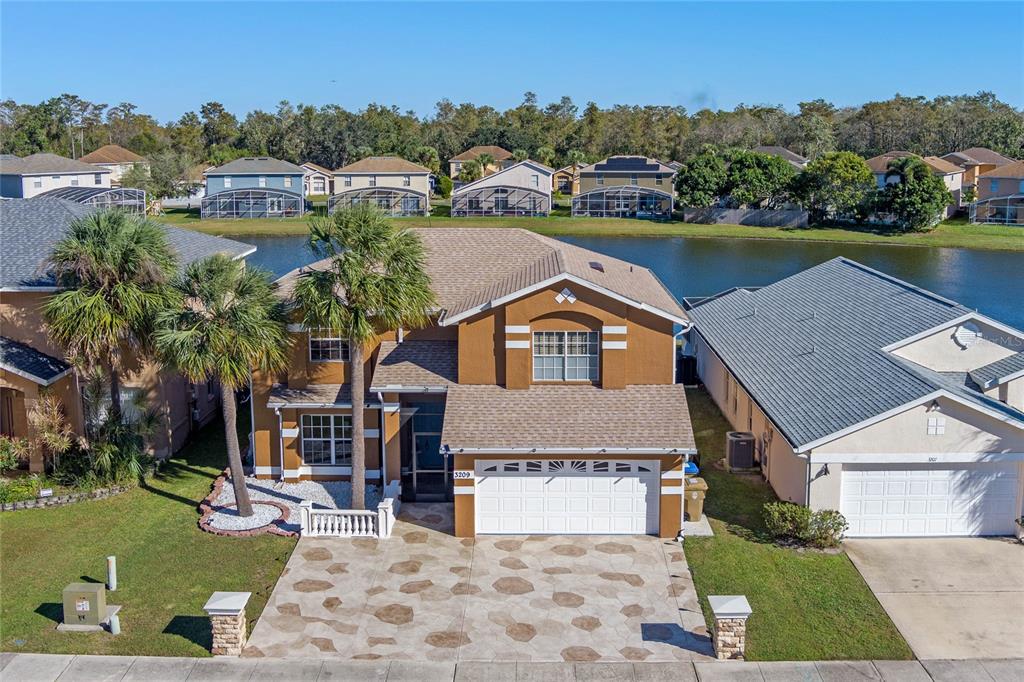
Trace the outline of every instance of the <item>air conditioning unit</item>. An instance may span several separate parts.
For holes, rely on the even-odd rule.
[[[727,432],[727,442],[726,446],[727,458],[727,465],[729,470],[749,470],[754,468],[754,457],[755,437],[752,432]]]

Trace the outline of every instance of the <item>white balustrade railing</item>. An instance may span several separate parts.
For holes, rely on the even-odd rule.
[[[300,528],[302,536],[365,537],[387,538],[391,535],[400,505],[400,482],[393,481],[384,487],[385,496],[378,505],[376,510],[357,510],[313,509],[312,501],[306,500],[300,503]]]

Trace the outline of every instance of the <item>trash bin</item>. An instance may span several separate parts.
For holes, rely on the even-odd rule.
[[[703,514],[703,506],[708,486],[705,480],[699,477],[688,477],[685,479],[684,494],[684,506],[685,520],[694,522],[699,521]]]

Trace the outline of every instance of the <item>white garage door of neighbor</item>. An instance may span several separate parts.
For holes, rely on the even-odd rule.
[[[476,463],[475,502],[476,533],[485,534],[657,534],[659,527],[660,474],[658,461],[530,460],[498,461],[491,460]]]
[[[1018,491],[1017,462],[997,463],[940,464],[924,465],[843,465],[841,511],[849,523],[848,537],[1008,535],[1013,533]]]

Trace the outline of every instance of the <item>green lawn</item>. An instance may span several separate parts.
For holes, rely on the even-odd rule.
[[[998,250],[1024,251],[1024,228],[998,225],[970,225],[963,218],[945,221],[930,232],[904,234],[867,229],[809,228],[777,228],[731,225],[705,225],[673,221],[665,222],[625,219],[572,218],[566,206],[556,206],[551,216],[544,218],[452,218],[448,216],[449,206],[438,204],[432,216],[394,219],[399,223],[416,227],[525,227],[548,236],[677,236],[715,238],[746,238],[889,244]],[[158,220],[216,235],[294,235],[307,233],[307,218],[225,220],[200,220],[197,213],[174,208]]]
[[[710,628],[711,624],[707,595],[746,594],[753,610],[747,633],[747,659],[752,660],[911,659],[911,651],[846,555],[784,549],[773,545],[766,536],[761,516],[761,505],[776,498],[769,487],[755,478],[734,476],[711,465],[724,456],[724,434],[730,427],[704,389],[688,390],[687,394],[698,447],[701,453],[702,475],[710,486],[704,509],[715,532],[715,537],[685,539],[685,552]]]
[[[147,486],[106,500],[79,503],[59,508],[0,513],[0,650],[63,653],[182,656],[208,656],[209,622],[202,608],[212,591],[252,591],[247,611],[251,628],[260,614],[294,546],[294,539],[266,535],[250,538],[222,538],[198,530],[196,504],[209,493],[212,481],[226,463],[222,425],[215,421],[177,457],[169,461]],[[105,556],[117,555],[119,574],[118,591],[108,594],[108,603],[123,605],[120,615],[122,634],[117,638],[105,633],[59,633],[54,629],[61,615],[61,591],[69,582],[105,581]]]

